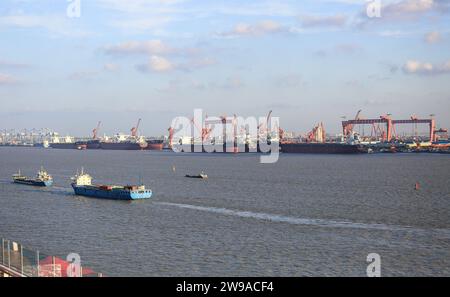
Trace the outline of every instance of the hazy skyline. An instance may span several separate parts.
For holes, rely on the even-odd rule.
[[[173,117],[181,115],[192,115],[194,108],[201,108],[211,115],[265,116],[271,109],[285,130],[305,133],[317,122],[324,122],[326,130],[332,133],[340,132],[341,116],[353,117],[361,108],[365,117],[376,117],[390,112],[397,119],[408,118],[413,114],[423,118],[435,113],[439,127],[450,128],[450,2],[443,0],[381,0],[381,18],[369,18],[366,13],[366,1],[348,0],[268,1],[136,0],[81,0],[81,14],[79,18],[69,18],[65,12],[70,3],[64,0],[2,0],[0,7],[0,128],[52,128],[63,134],[88,135],[100,119],[103,123],[101,134],[127,132],[142,117],[141,132],[147,135],[165,134]]]

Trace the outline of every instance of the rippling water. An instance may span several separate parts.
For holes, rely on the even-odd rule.
[[[0,237],[17,241],[46,253],[64,256],[71,252],[79,253],[85,265],[111,276],[365,276],[368,253],[380,253],[382,276],[416,276],[435,275],[450,276],[450,159],[448,155],[426,154],[398,154],[341,156],[299,155],[283,155],[277,164],[260,164],[258,155],[176,154],[169,152],[128,151],[86,151],[21,148],[0,148]],[[138,183],[141,178],[154,192],[154,199],[147,201],[123,202],[74,197],[69,179],[82,165],[100,183]],[[40,189],[11,183],[10,176],[20,168],[24,174],[34,175],[42,164],[54,177],[54,188]],[[202,169],[211,177],[207,181],[183,178],[185,174],[197,174]],[[416,182],[422,184],[419,191],[413,190]]]

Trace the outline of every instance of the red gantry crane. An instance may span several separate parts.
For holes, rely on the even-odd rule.
[[[393,138],[395,131],[395,126],[403,124],[415,124],[413,125],[422,124],[428,124],[429,128],[429,135],[430,141],[435,141],[435,136],[436,126],[434,117],[432,116],[428,119],[420,119],[415,116],[411,116],[411,118],[406,120],[393,120],[390,114],[385,115],[381,115],[379,119],[358,119],[358,118],[354,120],[342,121],[343,132],[344,136],[348,137],[353,131],[354,125],[369,125],[382,124],[386,125],[386,130],[381,131],[382,141],[387,142],[391,142]]]

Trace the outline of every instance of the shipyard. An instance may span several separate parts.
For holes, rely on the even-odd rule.
[[[342,133],[332,135],[327,134],[323,123],[319,123],[306,133],[298,133],[286,131],[279,127],[269,130],[269,122],[272,111],[267,115],[267,122],[257,124],[256,135],[250,135],[248,127],[239,124],[235,117],[223,117],[218,121],[214,122],[207,118],[199,125],[191,118],[193,134],[174,135],[175,128],[171,126],[166,134],[156,137],[144,136],[139,133],[139,129],[142,119],[138,120],[136,125],[130,129],[131,134],[118,133],[111,136],[99,134],[102,122],[98,122],[90,137],[59,136],[59,133],[47,129],[15,130],[4,129],[0,134],[0,146],[87,150],[150,150],[157,151],[170,150],[184,152],[219,152],[238,153],[261,152],[260,142],[268,143],[275,142],[283,153],[332,154],[378,153],[449,153],[450,145],[448,134],[448,129],[436,126],[435,114],[425,118],[419,118],[414,115],[405,120],[393,119],[391,115],[383,115],[378,118],[363,118],[360,109],[353,120],[342,120]],[[395,130],[408,125],[413,129],[408,133],[397,134]],[[418,135],[418,125],[424,126],[428,131]],[[361,131],[362,126],[366,126],[367,134]],[[213,131],[221,131],[219,135]]]

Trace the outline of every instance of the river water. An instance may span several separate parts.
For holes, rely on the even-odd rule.
[[[63,257],[73,251],[81,255],[82,264],[108,276],[366,276],[368,253],[380,254],[382,276],[450,276],[450,155],[421,154],[325,155],[282,155],[276,164],[261,164],[257,154],[224,155],[214,154],[178,154],[170,152],[130,151],[87,151],[0,147],[0,237],[16,241],[45,253]],[[96,183],[126,184],[143,182],[155,192],[152,200],[129,202],[102,200],[74,196],[69,179],[82,166],[94,177]],[[42,165],[54,176],[54,187],[43,189],[11,183],[11,175],[21,168],[23,174],[34,175]],[[187,179],[184,174],[197,174],[203,170],[210,176],[209,180]],[[416,182],[420,182],[420,190],[413,189]]]

